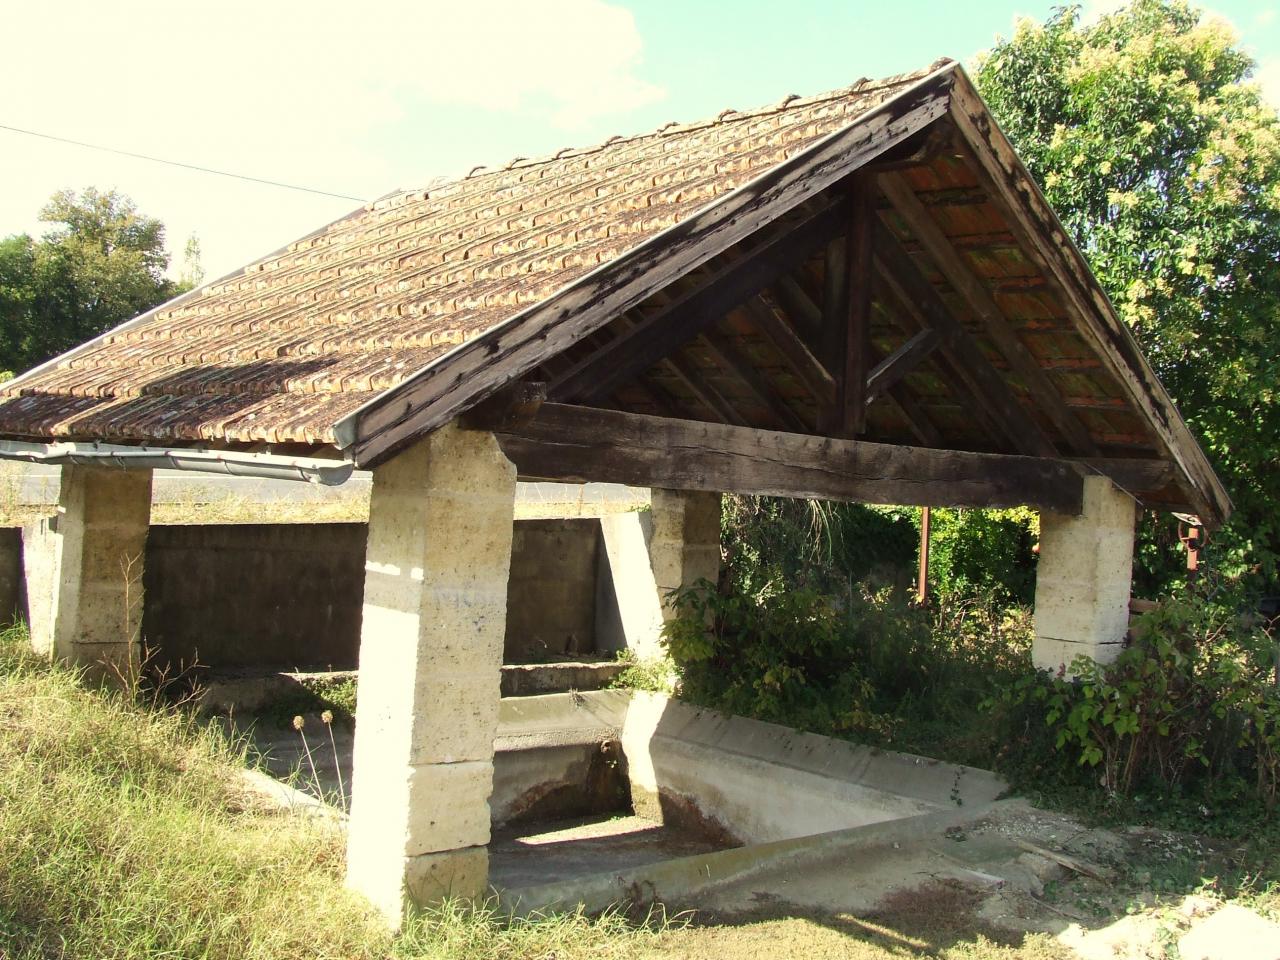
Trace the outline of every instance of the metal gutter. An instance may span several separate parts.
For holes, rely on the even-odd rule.
[[[355,464],[348,460],[331,460],[229,451],[69,442],[40,443],[0,440],[0,459],[55,465],[67,464],[125,469],[172,469],[230,476],[300,481],[330,486],[340,485],[350,477]]]

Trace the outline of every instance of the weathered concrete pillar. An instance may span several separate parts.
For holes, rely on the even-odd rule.
[[[665,601],[667,593],[678,587],[691,585],[704,578],[715,584],[720,571],[720,494],[656,489],[651,490],[651,510],[646,513],[625,513],[601,517],[602,549],[597,595],[597,643],[600,650],[629,650],[641,659],[662,656],[661,630],[676,613]]]
[[[1068,667],[1081,654],[1101,663],[1111,662],[1120,652],[1128,626],[1136,510],[1136,502],[1106,478],[1096,476],[1085,479],[1083,511],[1078,517],[1043,513],[1040,520],[1040,543],[1035,600],[1035,633],[1032,658],[1036,667],[1053,671]]]
[[[703,579],[715,584],[718,579],[721,555],[720,543],[721,497],[715,493],[656,489],[652,491],[652,533],[649,548],[655,583],[660,595],[665,598],[670,591],[692,585]],[[677,612],[664,602],[664,619],[671,620]]]
[[[375,469],[370,512],[360,653],[352,802],[348,841],[348,884],[368,897],[397,926],[408,898],[423,904],[447,896],[476,897],[486,893],[494,744],[497,722],[517,472],[489,433],[461,430],[449,424]]]
[[[24,551],[28,565],[26,586],[34,649],[85,668],[92,678],[120,679],[135,676],[139,663],[143,592],[143,566],[151,503],[151,471],[67,465],[62,467],[59,502],[55,518],[24,529]]]

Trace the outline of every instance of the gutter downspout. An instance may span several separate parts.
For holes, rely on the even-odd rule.
[[[349,460],[331,460],[229,451],[215,451],[195,449],[66,442],[40,443],[0,440],[0,459],[52,465],[68,464],[129,469],[167,469],[198,472],[230,476],[300,481],[330,486],[342,484],[351,476],[355,465]]]

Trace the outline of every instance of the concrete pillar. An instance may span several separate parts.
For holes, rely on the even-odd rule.
[[[1084,480],[1083,513],[1077,517],[1043,513],[1040,522],[1040,543],[1035,600],[1035,634],[1032,653],[1035,667],[1055,672],[1069,666],[1076,656],[1085,655],[1101,663],[1110,662],[1120,653],[1128,626],[1136,510],[1136,502],[1105,477],[1095,476]]]
[[[68,465],[61,469],[59,504],[54,518],[24,529],[24,554],[28,565],[26,588],[34,648],[81,667],[95,680],[135,676],[140,660],[140,635],[143,606],[143,566],[151,503],[151,471]]]
[[[394,926],[399,924],[408,899],[424,904],[447,896],[476,897],[486,894],[494,738],[496,734],[517,473],[491,435],[448,425],[374,470],[366,560],[351,811],[348,839],[348,884],[369,898]]]
[[[656,489],[651,490],[651,510],[646,513],[624,513],[601,517],[602,549],[597,594],[597,646],[602,651],[627,649],[643,660],[663,655],[660,636],[664,624],[676,614],[664,600],[671,590],[705,579],[715,584],[719,576],[721,495],[712,493]]]
[[[717,582],[720,568],[721,498],[717,493],[656,489],[652,491],[652,533],[649,549],[656,587],[663,598],[672,590],[690,586],[704,579],[713,584]],[[664,601],[663,611],[665,620],[673,619],[677,612]]]

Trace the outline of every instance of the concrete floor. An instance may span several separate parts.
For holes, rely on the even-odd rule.
[[[601,873],[625,873],[650,864],[724,849],[722,845],[634,815],[621,814],[609,817],[594,817],[524,825],[495,831],[490,848],[490,879],[493,886],[504,892],[572,880]]]

